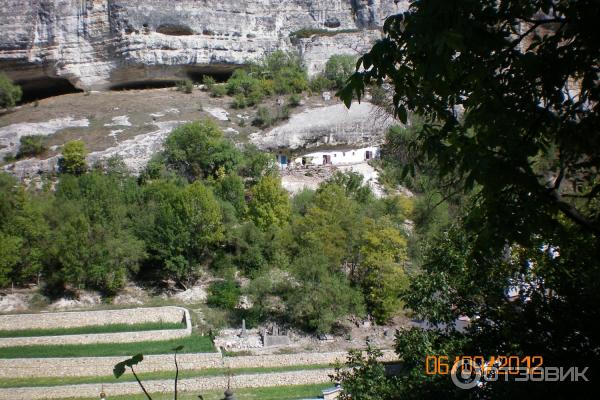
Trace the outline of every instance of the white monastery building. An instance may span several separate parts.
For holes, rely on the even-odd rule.
[[[330,165],[334,166],[339,165],[349,165],[363,163],[375,158],[379,158],[380,150],[378,146],[372,146],[358,149],[340,150],[327,150],[310,153],[291,160],[285,155],[278,155],[277,160],[280,167],[283,168],[298,166],[311,166]]]

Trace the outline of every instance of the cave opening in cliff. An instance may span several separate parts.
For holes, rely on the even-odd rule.
[[[53,78],[48,77],[23,81],[15,82],[22,87],[23,94],[21,102],[24,103],[30,102],[46,98],[67,94],[84,92],[83,90],[76,88],[68,79],[62,78]]]
[[[194,32],[189,26],[177,24],[164,24],[159,26],[156,30],[157,32],[165,35],[176,36],[183,36],[194,35]]]
[[[177,82],[176,80],[139,80],[141,81],[124,82],[126,83],[117,84],[110,87],[110,90],[120,91],[129,90],[159,89],[163,88],[167,88],[176,86]]]
[[[187,77],[193,81],[201,83],[203,80],[204,76],[209,76],[213,78],[216,82],[221,83],[226,82],[231,76],[233,72],[228,70],[225,71],[213,72],[208,73],[204,71],[187,71]]]

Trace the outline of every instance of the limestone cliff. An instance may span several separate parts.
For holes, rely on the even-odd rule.
[[[310,72],[316,72],[331,54],[363,52],[378,36],[378,29],[386,16],[406,9],[409,0],[112,0],[1,0],[0,5],[0,69],[22,84],[41,87],[55,78],[81,89],[105,89],[124,84],[157,80],[172,80],[197,74],[227,72],[235,65],[260,58],[266,53],[279,49],[300,51]],[[302,29],[321,29],[344,34],[290,40],[290,34]]]

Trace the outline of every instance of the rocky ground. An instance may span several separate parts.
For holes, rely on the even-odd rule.
[[[22,160],[12,163],[4,162],[3,169],[23,178],[34,176],[40,171],[51,171],[55,169],[62,145],[68,141],[78,139],[83,140],[91,153],[87,159],[91,163],[117,155],[121,156],[132,171],[139,172],[152,155],[161,149],[162,143],[170,131],[181,123],[208,118],[214,119],[223,129],[224,134],[238,143],[252,142],[260,148],[277,152],[281,150],[302,152],[304,148],[338,145],[358,146],[379,141],[389,122],[381,120],[367,124],[358,122],[375,114],[375,108],[368,103],[356,104],[348,111],[336,98],[324,100],[322,96],[304,96],[301,106],[293,109],[291,118],[272,128],[262,130],[251,125],[257,111],[257,107],[238,110],[231,108],[231,97],[213,98],[199,88],[189,95],[170,88],[156,89],[81,93],[58,96],[26,104],[0,116],[0,159],[18,152],[20,137],[24,135],[44,135],[47,151],[35,158]],[[273,110],[286,104],[287,97],[268,99],[262,106]],[[305,126],[308,119],[314,121],[310,127]]]

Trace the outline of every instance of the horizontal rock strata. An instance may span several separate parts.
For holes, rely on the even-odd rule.
[[[310,72],[315,72],[331,54],[361,52],[375,40],[385,16],[406,10],[409,1],[384,0],[143,0],[3,0],[0,6],[0,69],[8,73],[10,77],[34,89],[44,84],[44,78],[55,78],[59,84],[65,79],[78,89],[105,89],[121,85],[160,80],[174,80],[206,73],[216,74],[229,72],[234,66],[258,59],[268,53],[278,49],[299,51],[304,57]],[[293,33],[302,30],[315,33],[312,38],[293,40]]]

